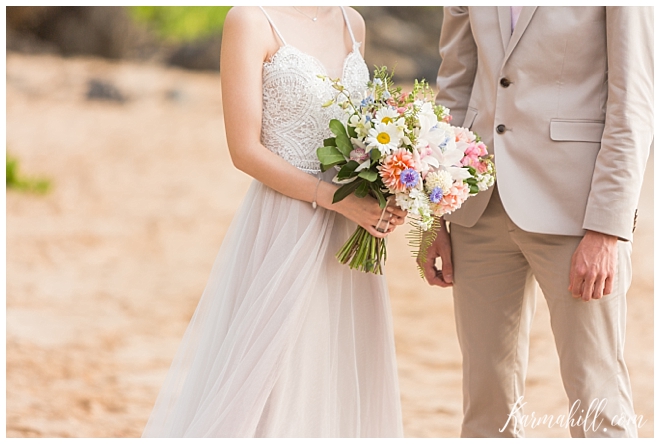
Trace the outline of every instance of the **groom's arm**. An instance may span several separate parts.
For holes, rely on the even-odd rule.
[[[608,93],[605,126],[600,149],[596,162],[587,205],[583,228],[617,237],[624,240],[631,240],[635,210],[638,203],[645,168],[653,135],[653,7],[606,7],[608,71],[607,75]]]
[[[610,294],[617,265],[617,239],[631,240],[636,208],[639,198],[645,167],[653,137],[653,7],[607,7],[606,14],[608,69],[607,79],[608,87],[605,126],[600,149],[596,162],[583,226],[587,231],[572,258],[569,291],[586,301]]]
[[[452,116],[452,124],[459,126],[463,124],[470,98],[477,69],[477,47],[472,34],[468,7],[445,7],[439,46],[440,54],[442,59],[437,78],[437,86],[438,92],[436,98],[437,103],[449,108]]]

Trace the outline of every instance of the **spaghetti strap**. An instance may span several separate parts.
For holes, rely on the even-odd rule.
[[[275,32],[278,37],[281,41],[283,45],[287,45],[285,40],[275,25],[273,21],[261,5],[259,7],[265,15],[271,26]],[[350,28],[349,26],[349,30],[350,32]],[[351,31],[351,35],[352,37],[352,33]]]
[[[350,23],[344,8],[343,6],[340,6],[347,27],[353,44],[355,46],[356,42]]]

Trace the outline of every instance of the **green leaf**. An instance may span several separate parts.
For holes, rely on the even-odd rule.
[[[342,200],[354,192],[360,185],[363,181],[358,180],[342,186],[334,193],[333,198],[333,204],[338,202]]]
[[[321,164],[325,166],[332,166],[345,161],[346,159],[339,150],[335,147],[326,146],[317,149],[317,156]]]
[[[336,143],[335,138],[328,138],[323,140],[323,145],[327,147],[329,146],[336,147]]]
[[[367,196],[369,192],[370,187],[369,186],[369,182],[365,181],[359,181],[360,186],[356,189],[355,193],[357,197],[363,198]],[[358,182],[357,179],[356,182]]]
[[[378,173],[374,171],[369,169],[366,169],[359,172],[358,177],[362,178],[368,181],[369,182],[375,182],[378,177]]]
[[[336,135],[335,140],[337,148],[343,153],[345,157],[349,157],[350,153],[353,149],[352,144],[347,134],[346,129],[340,121],[336,119],[332,119],[329,124],[330,130]]]
[[[355,172],[355,170],[359,165],[358,161],[350,160],[344,165],[338,173],[337,175],[337,179],[339,180],[343,180],[349,178],[353,176]]]
[[[339,135],[334,139],[336,139],[336,143],[337,147],[342,153],[345,157],[349,157],[352,150],[353,150],[353,146],[348,136],[344,135]]]
[[[377,149],[375,148],[370,151],[370,157],[372,161],[377,161],[380,159],[381,155],[380,151]]]
[[[470,194],[477,194],[479,191],[479,189],[477,185],[471,185],[469,186],[470,190]]]
[[[348,136],[352,138],[357,138],[357,133],[355,127],[348,125],[347,128]]]
[[[386,204],[387,206],[387,201],[379,187],[374,183],[370,183],[370,185],[373,195],[378,199],[380,208],[385,208]]]
[[[335,136],[339,136],[342,135],[347,136],[346,130],[344,126],[340,121],[336,119],[332,119],[329,124],[329,127],[332,132]]]

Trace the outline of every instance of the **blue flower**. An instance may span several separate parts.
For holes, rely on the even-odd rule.
[[[399,179],[402,184],[409,188],[416,186],[419,181],[420,176],[418,172],[411,168],[406,168],[401,174]]]
[[[378,78],[376,78],[373,83],[376,85],[380,85],[382,84],[382,80]]]
[[[367,97],[361,101],[361,107],[366,107],[370,104],[374,103],[374,100],[372,96],[369,96]]]
[[[442,188],[438,187],[435,187],[431,192],[429,196],[430,201],[433,203],[439,203],[443,196],[443,192]]]
[[[391,95],[388,91],[384,91],[382,97],[386,100],[390,98],[391,96]]]

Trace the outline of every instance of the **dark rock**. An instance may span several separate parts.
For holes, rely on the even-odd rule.
[[[18,50],[36,47],[35,41],[39,41],[57,49],[61,55],[94,55],[112,59],[131,58],[151,58],[161,50],[161,45],[145,30],[135,24],[129,16],[125,7],[81,7],[49,6],[47,7],[6,7],[8,43],[8,49]],[[32,43],[28,44],[20,40],[32,39]]]
[[[88,83],[88,91],[86,97],[89,100],[99,100],[112,101],[122,103],[126,100],[125,98],[115,86],[108,82],[96,79],[91,79]]]
[[[219,71],[221,38],[221,35],[215,35],[208,38],[189,43],[182,44],[171,53],[167,60],[168,65],[176,66],[188,69]]]

